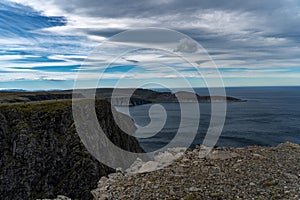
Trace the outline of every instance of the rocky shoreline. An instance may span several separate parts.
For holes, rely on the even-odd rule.
[[[105,199],[109,200],[116,199],[183,199],[187,200],[198,199],[293,199],[300,199],[300,145],[286,142],[275,147],[262,147],[254,146],[238,148],[224,147],[214,148],[205,158],[199,159],[199,146],[194,150],[189,150],[182,156],[169,166],[163,169],[150,172],[136,174],[132,174],[120,172],[108,175],[108,178],[102,177],[98,184],[98,188],[92,191],[94,198],[100,200]]]

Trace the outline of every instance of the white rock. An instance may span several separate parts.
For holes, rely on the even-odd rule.
[[[135,162],[126,170],[124,170],[128,173],[137,173],[144,163],[140,158],[137,158]]]
[[[149,161],[147,162],[139,169],[139,173],[141,173],[153,171],[159,169],[158,163],[153,161]]]
[[[169,149],[168,149],[164,152],[159,152],[154,155],[154,160],[152,161],[144,162],[140,159],[139,158],[126,170],[125,171],[130,174],[140,173],[153,171],[159,169],[163,168],[169,165],[174,161],[179,158],[183,156],[186,149],[187,148],[171,148]]]

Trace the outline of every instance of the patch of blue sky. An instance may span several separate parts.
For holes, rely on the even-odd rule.
[[[27,67],[12,67],[15,69],[24,69],[35,70],[49,72],[71,72],[78,71],[80,67],[80,65],[70,65],[66,66],[45,66],[29,67],[31,68]]]
[[[67,24],[65,17],[51,17],[45,16],[29,7],[18,4],[12,3],[6,1],[0,2],[0,36],[18,36],[25,37],[30,36],[33,34],[29,31],[56,26],[62,26]]]
[[[0,52],[1,54],[6,55],[21,55],[26,56],[24,55],[31,56],[29,55],[36,56],[33,52],[30,52],[19,50],[3,49],[1,49]]]
[[[299,72],[300,74],[300,65],[299,67],[289,68],[288,70],[289,72],[293,72],[298,73]],[[300,78],[300,77],[299,76],[299,78]]]
[[[181,69],[178,71],[185,72],[197,72],[199,71],[197,70],[201,71],[201,69],[196,70],[198,69],[192,67],[190,68]]]
[[[0,73],[4,74],[5,73],[11,73],[11,71],[8,71],[0,70]]]
[[[115,73],[124,72],[128,72],[132,70],[137,71],[137,70],[142,68],[138,67],[138,65],[114,65],[116,66],[111,66],[105,69],[105,72],[108,73]]]
[[[86,58],[81,58],[69,57],[71,58],[67,58],[70,60],[79,62],[83,62],[85,59]]]
[[[46,56],[38,56],[36,57],[24,58],[11,60],[12,63],[34,63],[47,62],[51,63],[56,62],[65,62],[65,60],[59,59],[51,59]]]
[[[16,89],[35,90],[45,90],[64,89],[68,89],[73,88],[74,84],[74,81],[70,80],[46,80],[43,79],[39,80],[16,80],[12,82],[0,82],[0,88],[12,89]]]
[[[27,6],[22,5],[5,1],[1,1],[0,4],[0,39],[3,41],[7,40],[8,41],[1,45],[1,49],[0,54],[7,55],[45,55],[55,54],[58,52],[61,54],[82,51],[87,51],[79,44],[82,40],[84,42],[83,37],[79,36],[63,36],[56,34],[49,34],[40,32],[41,29],[60,26],[65,26],[67,22],[66,18],[62,16],[46,16],[39,12],[38,12]],[[14,43],[9,43],[9,41],[14,41]]]
[[[255,71],[259,72],[260,71],[264,71],[266,70],[275,72],[280,71],[278,72],[288,71],[293,68],[251,68],[243,67],[245,68],[237,67],[232,67],[222,68],[222,67],[217,69],[220,71],[228,72],[235,71]]]
[[[219,67],[218,70],[221,71],[243,71],[248,69],[250,68],[243,68],[235,67],[231,67],[225,68]]]

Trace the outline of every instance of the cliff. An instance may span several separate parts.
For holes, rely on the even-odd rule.
[[[0,105],[0,199],[4,200],[17,199],[53,198],[60,194],[67,196],[73,199],[91,199],[91,189],[95,188],[99,178],[115,171],[114,170],[100,163],[88,153],[76,132],[73,120],[72,111],[72,104],[70,100],[64,101],[14,104]],[[97,117],[101,126],[110,140],[124,149],[134,152],[143,152],[138,143],[134,138],[126,134],[119,129],[114,122],[110,104],[102,100],[96,100]],[[134,128],[133,122],[129,119],[129,127]]]

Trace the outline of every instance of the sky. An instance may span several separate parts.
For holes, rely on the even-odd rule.
[[[203,75],[211,84],[220,76],[210,69],[217,67],[225,86],[279,86],[300,85],[300,0],[254,0],[250,1],[238,0],[225,1],[213,0],[191,0],[187,1],[165,0],[138,1],[128,0],[113,0],[109,1],[95,0],[49,0],[45,1],[35,0],[2,0],[0,6],[0,89],[18,89],[33,90],[66,89],[73,88],[74,81],[78,79],[78,73],[85,74],[79,77],[83,83],[82,87],[88,87],[90,81],[97,81],[100,73],[104,73],[98,87],[116,87],[116,83],[122,79],[118,87],[134,87],[148,82],[175,87],[181,87],[185,85],[179,80],[183,77],[194,87],[204,87]],[[144,47],[120,56],[123,50],[130,50],[133,46]],[[128,35],[121,32],[141,28],[143,32],[132,32]],[[180,55],[192,60],[192,66],[180,59]],[[158,51],[155,47],[166,46],[170,52]],[[162,32],[147,30],[148,27],[163,28]],[[119,58],[106,69],[108,63],[115,57]],[[136,33],[143,36],[142,38],[135,37],[131,38]],[[197,74],[197,70],[202,72],[202,77]],[[179,32],[168,32],[168,28]],[[143,45],[139,44],[139,39],[143,41]],[[204,50],[209,56],[203,55]]]

